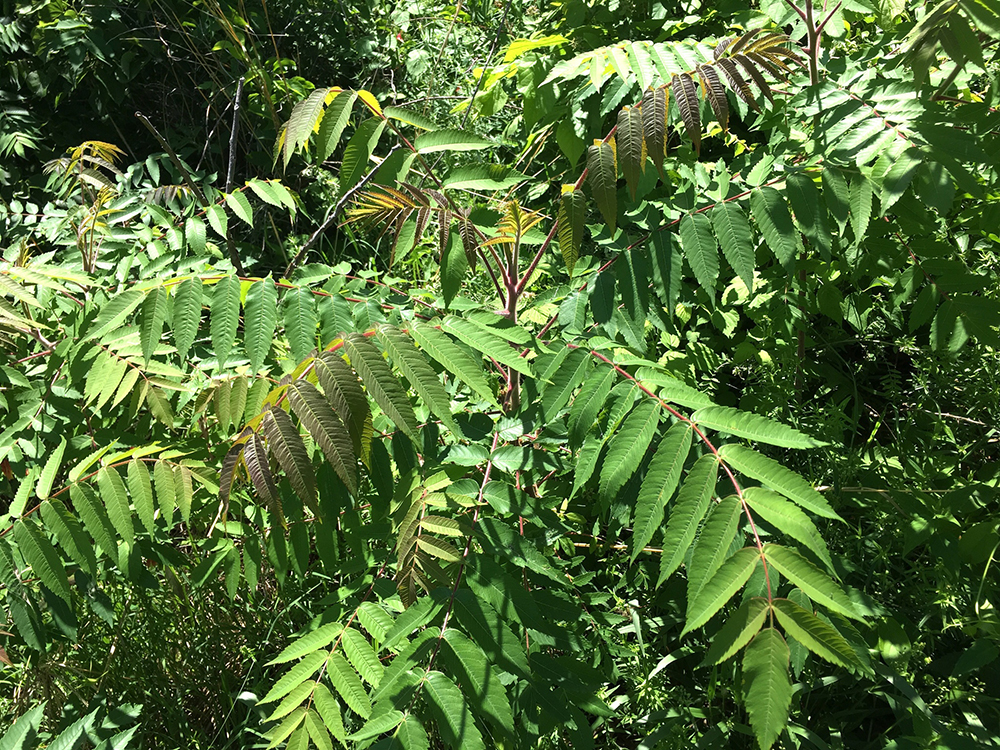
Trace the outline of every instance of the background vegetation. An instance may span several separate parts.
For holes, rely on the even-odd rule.
[[[1000,746],[997,591],[1000,464],[1000,111],[1000,3],[990,0],[931,3],[680,3],[640,0],[530,2],[86,2],[2,0],[0,45],[0,747],[691,748],[976,748]]]

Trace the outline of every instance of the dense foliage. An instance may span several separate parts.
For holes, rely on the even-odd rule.
[[[0,512],[0,747],[633,748],[967,748],[1000,746],[996,556],[1000,545],[1000,110],[1000,2],[791,4],[690,6],[652,0],[416,3],[124,3],[4,0],[0,26]]]

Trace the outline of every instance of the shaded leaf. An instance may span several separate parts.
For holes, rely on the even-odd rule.
[[[702,587],[695,598],[689,604],[683,634],[702,626],[746,584],[761,558],[760,552],[754,547],[747,547],[738,551],[724,562],[715,573]]]
[[[72,604],[69,581],[56,549],[32,520],[23,517],[13,526],[13,533],[18,549],[36,576],[42,581],[48,589],[61,598],[68,604]]]
[[[657,583],[657,587],[677,569],[686,556],[700,523],[706,512],[715,489],[719,462],[713,455],[704,455],[695,462],[684,481],[668,519],[664,537],[660,571]]]
[[[727,620],[714,637],[711,645],[701,665],[706,666],[718,664],[730,658],[757,634],[770,610],[767,600],[762,597],[754,597],[744,601],[741,605]]]
[[[323,395],[308,381],[299,381],[289,387],[287,392],[290,404],[296,415],[320,447],[329,462],[352,495],[357,495],[356,465],[357,459],[354,454],[350,434],[341,419],[330,407]]]
[[[369,394],[389,418],[413,440],[419,443],[417,422],[408,396],[390,370],[381,353],[363,335],[351,334],[345,340],[345,346],[353,367],[357,371]]]
[[[697,280],[712,300],[715,296],[715,286],[719,271],[718,247],[713,233],[710,219],[702,213],[684,215],[680,222],[678,232],[682,250]]]
[[[265,411],[261,424],[268,446],[287,476],[295,492],[307,503],[313,503],[315,496],[315,480],[310,460],[301,436],[286,412],[280,408],[272,408]]]
[[[597,142],[588,148],[587,171],[587,180],[594,198],[611,234],[616,231],[617,221],[617,163],[613,140],[607,143]]]
[[[428,705],[437,721],[440,734],[449,746],[466,750],[485,750],[485,745],[464,697],[452,681],[441,672],[429,671],[424,682],[425,694]]]
[[[639,553],[648,544],[662,524],[665,506],[677,487],[691,445],[692,431],[690,425],[679,422],[671,427],[660,442],[644,478],[636,504],[630,555],[630,562],[634,562]]]
[[[601,468],[600,491],[604,497],[611,498],[620,490],[636,471],[643,459],[658,425],[660,416],[660,405],[652,399],[643,399],[629,415],[616,435],[611,439],[608,452]]]

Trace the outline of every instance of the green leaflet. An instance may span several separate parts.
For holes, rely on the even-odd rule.
[[[418,719],[412,715],[408,715],[397,729],[387,750],[429,750],[429,740],[426,732]]]
[[[338,651],[331,654],[327,666],[327,673],[333,686],[352,710],[366,719],[370,716],[372,707],[371,702],[356,672],[342,655]]]
[[[787,634],[822,658],[853,671],[864,671],[864,666],[847,641],[833,626],[819,619],[815,614],[789,599],[774,599],[772,605],[777,619]]]
[[[903,152],[884,176],[882,182],[882,189],[880,197],[881,212],[883,216],[895,202],[901,197],[912,181],[922,160],[920,152],[917,148],[910,148]]]
[[[148,470],[144,462],[134,457],[129,463],[127,471],[128,487],[136,512],[141,522],[150,534],[154,533],[155,528],[154,519],[155,512],[153,490]]]
[[[639,178],[645,169],[646,153],[646,146],[643,136],[643,128],[641,108],[626,106],[619,111],[616,132],[617,154],[630,196],[634,201]]]
[[[361,632],[352,628],[346,628],[342,636],[341,647],[351,664],[355,668],[362,679],[374,688],[377,688],[383,673],[383,667],[371,645]]]
[[[872,206],[873,190],[871,182],[861,173],[852,177],[849,189],[850,221],[854,236],[854,241],[857,245],[866,235],[872,212]]]
[[[642,484],[635,508],[631,546],[630,562],[634,562],[639,553],[648,544],[662,524],[665,506],[677,488],[683,468],[690,449],[693,433],[690,425],[679,422],[671,427],[661,441],[651,461]]]
[[[660,571],[657,583],[657,588],[676,570],[684,559],[707,509],[715,489],[719,462],[715,457],[709,454],[699,458],[688,473],[668,519],[664,537]]]
[[[60,500],[56,498],[52,498],[42,503],[40,511],[45,527],[54,534],[59,544],[72,560],[77,564],[89,575],[93,577],[96,571],[96,559],[93,545],[74,514],[69,512]]]
[[[426,534],[416,537],[416,542],[419,549],[424,552],[447,563],[458,562],[462,557],[462,553],[454,546],[449,543]]]
[[[822,181],[823,191],[830,214],[837,223],[839,232],[843,233],[847,225],[849,213],[849,188],[843,172],[835,168],[827,166],[822,173]]]
[[[265,735],[270,742],[265,750],[271,750],[279,745],[287,739],[286,750],[307,750],[308,739],[301,730],[300,726],[304,721],[307,711],[305,707],[298,707],[284,721]]]
[[[658,425],[661,411],[659,404],[651,399],[643,399],[629,415],[616,435],[611,439],[608,452],[602,465],[600,480],[600,493],[606,498],[611,498],[620,490],[636,471],[641,463]]]
[[[782,533],[800,543],[803,547],[814,553],[824,564],[829,572],[834,573],[831,557],[825,541],[813,522],[799,507],[774,492],[758,487],[752,487],[745,490],[744,495],[747,502],[756,513]]]
[[[324,725],[323,721],[315,710],[309,710],[306,714],[304,722],[304,726],[310,738],[315,746],[320,750],[333,750],[333,746],[329,730]]]
[[[410,329],[411,335],[424,351],[443,366],[447,373],[453,374],[483,398],[496,406],[496,398],[483,373],[481,365],[471,358],[468,354],[434,326],[416,323]]]
[[[485,191],[496,191],[509,189],[527,180],[527,176],[510,167],[498,164],[490,164],[480,163],[453,169],[443,180],[442,186],[454,190]]]
[[[117,295],[101,308],[96,318],[91,325],[88,331],[81,341],[85,341],[99,338],[112,331],[117,329],[126,319],[142,302],[145,297],[145,292],[135,288],[130,288]]]
[[[745,703],[753,729],[762,750],[769,750],[786,724],[792,695],[792,687],[788,670],[789,660],[789,648],[781,634],[773,628],[764,628],[753,640],[745,651],[743,663],[743,689]]]
[[[586,216],[586,199],[583,191],[576,189],[574,185],[562,185],[557,215],[559,248],[568,272],[571,277],[578,257],[583,237],[584,223]]]
[[[201,318],[203,290],[201,280],[196,278],[188,278],[179,283],[174,290],[171,326],[175,345],[180,359],[184,360],[196,337]]]
[[[645,351],[643,329],[649,307],[649,297],[650,273],[644,252],[633,249],[621,252],[614,267],[619,295],[623,307],[624,317],[635,324],[636,330],[633,337],[637,339],[635,348],[639,351]]]
[[[691,420],[700,426],[727,433],[766,444],[789,448],[805,449],[826,445],[792,428],[759,415],[728,407],[714,406],[700,409],[691,415]]]
[[[378,337],[397,368],[401,371],[429,408],[459,439],[463,439],[464,435],[452,416],[450,398],[441,383],[438,376],[413,344],[412,340],[396,329],[388,326],[383,326],[378,329]]]
[[[644,385],[654,391],[661,400],[695,409],[714,405],[712,401],[707,395],[688,385],[674,376],[647,368],[640,368],[638,378]]]
[[[266,718],[264,722],[273,722],[286,716],[301,705],[313,692],[317,684],[315,681],[309,680],[298,684]]]
[[[680,221],[678,232],[681,248],[699,284],[714,301],[715,295],[715,286],[719,273],[718,247],[712,229],[711,222],[707,216],[700,214],[686,214]]]
[[[789,271],[794,269],[797,255],[802,251],[801,241],[792,221],[792,217],[781,193],[772,187],[761,187],[752,191],[750,195],[751,212],[768,246],[785,269]]]
[[[582,444],[585,438],[591,434],[591,429],[600,412],[604,408],[607,398],[616,379],[617,373],[613,368],[598,365],[597,369],[585,382],[571,405],[568,421],[570,446],[574,447]]]
[[[589,480],[595,470],[605,442],[604,438],[598,434],[590,433],[585,438],[578,454],[575,464],[574,482],[570,497],[573,497]]]
[[[730,495],[712,507],[702,527],[692,552],[691,562],[688,568],[688,602],[689,610],[706,582],[710,580],[729,555],[730,550],[736,537],[742,516],[742,505],[736,496]]]
[[[162,518],[167,522],[168,527],[172,525],[173,512],[176,506],[176,497],[173,473],[169,464],[163,460],[155,462],[153,476],[156,492],[156,497]]]
[[[140,342],[144,361],[148,364],[153,355],[160,340],[167,310],[167,292],[161,285],[150,290],[142,304],[140,318]]]
[[[233,192],[235,193],[225,194],[224,198],[227,205],[239,219],[252,228],[253,226],[253,212],[248,200],[242,192]]]
[[[413,145],[418,154],[423,154],[444,151],[465,151],[480,150],[493,147],[494,143],[468,131],[445,128],[424,133],[416,138]]]
[[[109,518],[120,538],[131,546],[134,542],[135,534],[126,488],[117,469],[106,467],[100,470],[97,476],[97,481],[102,499],[107,509]]]
[[[485,744],[467,703],[461,692],[449,678],[441,672],[429,671],[424,682],[425,698],[429,707],[437,722],[439,731],[448,746],[465,750],[485,750]]]
[[[277,320],[277,290],[272,278],[269,276],[250,285],[246,297],[244,315],[244,342],[249,359],[251,372],[255,373],[260,370],[272,346]]]
[[[802,233],[821,254],[823,258],[829,258],[832,246],[832,238],[828,220],[826,207],[812,178],[800,171],[786,175],[786,188],[797,225]]]
[[[319,650],[308,654],[302,660],[292,667],[278,680],[267,694],[260,702],[262,704],[271,703],[284,697],[310,677],[326,663],[330,655],[326,650]]]
[[[715,573],[703,586],[688,606],[686,620],[682,635],[704,625],[723,606],[731,599],[734,594],[746,584],[761,558],[759,550],[754,547],[747,547],[738,551],[723,563]]]
[[[185,523],[189,523],[190,519],[193,497],[192,474],[190,469],[185,466],[176,466],[172,471],[174,479],[174,497],[178,508]]]
[[[228,218],[223,208],[219,205],[212,205],[206,208],[206,215],[209,225],[218,236],[223,239],[227,239],[228,225]]]
[[[551,382],[544,386],[541,400],[543,417],[546,422],[551,422],[568,402],[573,392],[585,378],[592,364],[592,359],[585,350],[578,349],[564,350],[569,352],[555,370],[548,378]]]
[[[340,705],[324,684],[320,683],[316,686],[313,696],[314,706],[324,725],[331,735],[340,742],[344,744],[346,733],[343,723]]]
[[[301,436],[286,412],[279,407],[266,410],[261,424],[268,446],[287,476],[292,487],[302,500],[311,504],[315,497],[315,479],[311,463]]]
[[[185,239],[185,244],[190,248],[192,252],[203,257],[206,251],[207,235],[205,224],[202,220],[193,216],[186,220],[184,229]]]
[[[710,219],[723,253],[731,266],[744,283],[750,292],[753,288],[753,277],[756,264],[753,240],[749,224],[743,211],[735,202],[724,202],[717,205],[710,213]]]
[[[748,448],[735,443],[729,443],[719,448],[719,453],[727,464],[741,473],[757,480],[795,502],[803,508],[822,517],[838,520],[842,520],[830,506],[824,497],[818,492],[802,477],[774,460]]]
[[[360,742],[374,738],[389,731],[393,730],[404,720],[404,713],[394,709],[376,715],[369,719],[361,729],[347,737],[348,741]]]
[[[298,381],[288,388],[287,395],[292,409],[313,438],[319,445],[326,457],[353,496],[357,494],[356,466],[357,460],[354,454],[350,434],[342,421],[332,409],[321,393],[308,381]]]
[[[55,477],[60,469],[67,442],[66,438],[62,437],[59,443],[46,460],[45,464],[35,486],[36,495],[39,500],[44,500],[49,497]]]
[[[74,508],[81,519],[86,530],[99,546],[106,556],[117,563],[118,557],[118,547],[115,541],[117,534],[97,496],[89,486],[80,484],[73,484],[70,488],[70,493]]]
[[[266,180],[252,179],[245,182],[246,186],[259,198],[266,203],[277,208],[287,208],[291,214],[295,214],[296,206],[288,189],[276,180]]]
[[[443,225],[441,237],[443,245],[440,268],[442,291],[445,301],[446,307],[450,305],[459,292],[469,266],[468,256],[461,237],[459,231],[448,231],[448,222],[442,219]]]
[[[783,575],[802,590],[812,600],[825,606],[831,610],[850,618],[861,620],[850,600],[837,584],[828,576],[794,550],[769,543],[764,546],[765,558],[768,564],[772,565]]]
[[[524,677],[530,673],[523,639],[516,636],[507,624],[487,602],[480,599],[467,590],[461,589],[455,595],[454,614],[463,631],[485,652],[490,661],[496,664],[505,671]]]
[[[417,444],[419,444],[418,432],[419,428],[408,396],[387,365],[383,356],[368,339],[359,334],[351,334],[345,340],[345,348],[351,360],[351,364],[360,376],[368,393],[388,417]]]
[[[485,715],[491,723],[509,737],[515,737],[515,727],[511,707],[504,688],[499,680],[496,667],[489,663],[485,655],[477,645],[459,631],[449,628],[444,632],[444,658],[467,695],[469,702]]]
[[[316,333],[317,319],[313,295],[307,288],[297,287],[286,292],[283,303],[283,320],[285,327],[285,332],[294,359],[299,362],[307,358],[316,346]]]
[[[36,734],[43,718],[43,713],[48,703],[42,702],[19,716],[0,738],[0,747],[4,750],[27,750],[29,741],[34,746],[36,738]]]
[[[210,335],[220,369],[224,368],[236,339],[236,335],[239,322],[240,304],[240,280],[234,276],[225,276],[218,281],[215,287],[211,304]]]
[[[441,327],[467,345],[529,377],[535,377],[532,367],[526,358],[521,357],[517,348],[512,348],[508,342],[489,330],[484,326],[479,326],[466,319],[449,316],[442,321]]]
[[[49,590],[71,605],[70,585],[58,553],[45,535],[38,529],[33,520],[21,518],[13,527],[14,538],[25,561],[31,566],[33,574],[39,578]]]
[[[316,160],[319,165],[331,156],[338,144],[349,119],[353,105],[357,97],[356,91],[343,91],[338,93],[330,104],[326,107],[316,140],[317,152]]]
[[[770,610],[767,599],[760,597],[753,597],[743,602],[714,636],[711,646],[705,656],[701,666],[711,666],[725,661],[731,657],[757,634]]]
[[[275,657],[268,662],[267,667],[299,659],[320,649],[324,649],[340,637],[340,634],[344,632],[344,626],[337,622],[331,622],[291,642]]]
[[[587,163],[587,180],[590,186],[593,197],[612,235],[616,232],[617,220],[617,176],[618,172],[615,149],[615,142],[613,138],[605,143],[597,142],[588,148]]]

